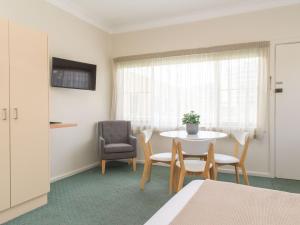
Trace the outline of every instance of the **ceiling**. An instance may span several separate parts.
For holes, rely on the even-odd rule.
[[[85,21],[94,25],[110,33],[116,33],[132,31],[183,23],[237,14],[265,9],[300,3],[300,0],[45,0],[50,3],[80,18]]]

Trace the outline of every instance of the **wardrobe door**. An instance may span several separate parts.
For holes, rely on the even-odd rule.
[[[10,59],[10,96],[11,118],[11,201],[12,207],[35,197],[41,196],[49,191],[49,171],[48,132],[49,128],[48,109],[48,88],[49,84],[48,65],[47,38],[46,34],[34,31],[16,24],[10,23],[9,27]]]
[[[280,91],[276,93],[276,106],[275,110],[276,135],[275,139],[276,153],[276,176],[280,178],[300,180],[299,160],[300,158],[300,140],[298,136],[300,132],[299,104],[300,100],[299,84],[300,68],[300,42],[296,43],[291,43],[281,44],[276,46],[276,90]]]
[[[9,139],[9,64],[8,41],[8,21],[2,20],[0,18],[0,211],[4,210],[10,207],[10,162]]]

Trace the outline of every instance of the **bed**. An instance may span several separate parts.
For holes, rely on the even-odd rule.
[[[189,201],[196,192],[204,182],[203,180],[194,180],[187,185],[179,192],[175,195],[161,208],[144,224],[146,225],[166,225],[170,224]]]
[[[209,180],[204,181],[200,180],[196,180],[191,182],[175,195],[147,221],[144,225],[166,225],[170,224],[175,225],[249,225],[293,225],[300,224],[300,194],[296,194],[284,192],[229,183]]]

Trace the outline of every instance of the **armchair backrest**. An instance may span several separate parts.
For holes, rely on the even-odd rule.
[[[131,134],[131,125],[130,121],[101,121],[103,122],[99,122],[98,127],[99,131],[99,135],[103,137],[105,139],[105,143],[107,144],[116,143],[128,143],[129,141],[129,137]]]

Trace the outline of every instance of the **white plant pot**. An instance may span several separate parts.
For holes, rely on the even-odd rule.
[[[199,124],[186,124],[186,132],[190,135],[194,135],[198,133],[199,128]]]

